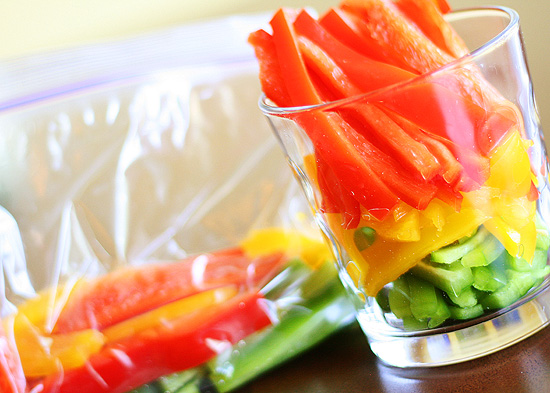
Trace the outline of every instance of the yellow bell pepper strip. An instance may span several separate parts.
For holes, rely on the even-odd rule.
[[[109,327],[102,331],[107,343],[119,341],[136,335],[145,330],[161,325],[193,313],[200,312],[213,305],[220,304],[229,300],[238,294],[238,288],[235,286],[226,286],[209,290],[172,302]]]
[[[100,352],[104,345],[130,337],[140,332],[153,327],[201,310],[213,305],[222,303],[237,295],[239,289],[233,285],[209,290],[166,304],[155,309],[118,323],[107,328],[101,332],[94,329],[88,329],[62,334],[47,335],[41,329],[31,323],[24,313],[18,312],[14,318],[15,339],[25,375],[28,378],[42,377],[59,372],[66,371],[83,366],[93,354]]]
[[[227,301],[147,329],[125,339],[108,344],[98,353],[91,356],[85,366],[49,376],[41,383],[43,393],[124,393],[161,376],[198,366],[215,356],[222,349],[271,324],[265,301],[257,291],[249,291]]]
[[[492,216],[484,225],[505,247],[510,255],[523,258],[529,262],[533,259],[536,246],[536,227],[535,223],[536,201],[532,194],[534,186],[528,151],[533,142],[523,139],[519,130],[511,132],[493,152],[490,158],[491,164],[491,174],[486,183],[486,187],[499,190],[498,194],[490,196],[483,205],[485,210]],[[483,204],[479,199],[470,203]]]
[[[56,335],[46,335],[23,314],[17,314],[14,318],[15,341],[19,352],[24,373],[27,378],[35,378],[78,367],[83,366],[91,355],[100,351],[105,341],[103,336],[98,330],[90,329]]]
[[[440,218],[435,219],[421,213],[410,222],[403,217],[395,216],[389,217],[381,223],[373,219],[363,221],[358,225],[369,227],[375,230],[377,234],[376,240],[367,248],[361,251],[357,247],[354,240],[354,230],[344,230],[339,223],[340,219],[337,215],[329,215],[329,225],[353,262],[348,265],[350,276],[355,278],[355,284],[364,289],[367,296],[375,296],[383,286],[395,280],[415,265],[426,255],[464,236],[470,235],[476,228],[488,218],[481,211],[463,206],[459,213],[446,204],[434,200],[426,210],[432,214],[432,209],[439,209]],[[443,221],[443,227],[438,227],[433,223],[439,220]],[[402,220],[406,223],[404,227],[395,223]],[[403,233],[404,229],[410,232],[410,239]],[[414,209],[409,214],[416,216]]]
[[[26,393],[26,381],[23,372],[20,360],[17,355],[18,353],[10,338],[7,335],[2,324],[0,322],[0,392],[5,393]]]
[[[299,258],[314,269],[318,268],[328,260],[332,260],[332,254],[324,241],[308,235],[296,230],[289,230],[276,227],[272,227],[252,231],[239,245],[249,257],[258,257],[278,253],[283,253],[290,259],[295,258]]]

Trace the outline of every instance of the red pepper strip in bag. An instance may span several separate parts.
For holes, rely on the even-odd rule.
[[[66,305],[61,311],[54,328],[54,333],[63,333],[91,328],[100,330],[124,320],[167,303],[207,289],[233,284],[246,288],[261,286],[285,260],[284,255],[280,253],[251,259],[239,249],[234,249],[198,255],[178,262],[161,264],[149,264],[144,266],[118,270],[89,282],[84,281],[76,284]]]
[[[10,342],[8,337],[6,335],[2,324],[0,322],[0,393],[25,393],[26,382],[20,362],[15,348]]]
[[[271,324],[266,305],[261,295],[254,290],[227,301],[223,304],[213,306],[142,331],[132,336],[107,345],[101,352],[91,356],[88,362],[82,367],[48,376],[43,382],[43,393],[124,393],[161,376],[195,367],[209,360],[222,350],[251,334]]]

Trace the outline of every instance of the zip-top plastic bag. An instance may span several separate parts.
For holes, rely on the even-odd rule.
[[[0,65],[0,81],[5,86],[0,99],[0,300],[2,322],[0,334],[0,391],[7,393],[37,392],[169,392],[230,391],[266,370],[308,348],[354,320],[353,312],[333,267],[332,258],[276,142],[259,110],[256,62],[245,38],[260,20],[251,15],[195,24],[130,40],[42,55]]]

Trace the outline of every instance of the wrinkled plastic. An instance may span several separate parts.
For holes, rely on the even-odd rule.
[[[85,48],[7,63],[0,73],[7,83],[0,101],[0,277],[0,302],[4,333],[0,338],[0,385],[6,392],[125,392],[164,375],[168,376],[139,389],[198,389],[208,373],[220,391],[232,390],[259,373],[315,343],[353,319],[353,313],[332,270],[306,204],[276,142],[257,107],[259,92],[255,60],[243,37],[257,26],[257,18],[231,18],[213,23],[199,24],[123,43]],[[292,350],[262,359],[262,343],[284,334],[286,327],[298,337],[310,336],[311,340],[294,340]],[[272,239],[256,242],[255,256],[241,243],[257,230],[275,227]],[[305,253],[312,244],[322,262],[312,265]],[[247,355],[260,360],[253,369],[245,371]],[[295,235],[310,245],[289,247]],[[163,307],[182,300],[190,300],[175,308]],[[277,240],[281,246],[268,249]],[[147,314],[162,308],[162,314]]]

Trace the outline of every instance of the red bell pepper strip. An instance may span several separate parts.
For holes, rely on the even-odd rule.
[[[358,151],[356,147],[362,142],[367,141],[338,116],[334,113],[334,116],[324,116],[318,117],[303,116],[298,120],[306,130],[330,130],[330,132],[316,132],[313,139],[317,156],[331,167],[342,186],[370,213],[379,220],[385,218],[398,203],[400,198],[387,186],[387,179],[382,180],[379,175],[379,171],[372,168],[373,163],[366,158],[367,154],[375,152],[372,150]],[[396,169],[387,175],[390,176],[395,175]]]
[[[434,138],[428,133],[424,131],[418,126],[409,120],[382,106],[379,108],[384,111],[387,115],[407,133],[413,138],[425,145],[442,167],[441,176],[446,183],[451,184],[455,183],[458,179],[462,171],[462,167],[452,152],[448,149],[446,145]]]
[[[361,216],[361,212],[360,205],[356,199],[343,187],[332,169],[322,160],[317,160],[317,179],[320,191],[323,197],[322,202],[321,211],[325,213],[338,213],[342,214],[343,228],[356,228],[360,222]]]
[[[249,34],[248,42],[253,46],[259,65],[259,76],[262,93],[277,105],[282,107],[290,105],[290,98],[284,84],[276,53],[276,49],[271,35],[262,29]]]
[[[331,8],[321,17],[320,22],[322,26],[336,38],[347,46],[360,53],[368,57],[378,61],[387,63],[407,71],[419,75],[418,71],[408,65],[401,57],[398,48],[388,45],[380,45],[376,37],[374,37],[365,30],[365,26],[357,16],[338,8]]]
[[[273,30],[273,40],[278,58],[285,60],[278,63],[281,71],[282,78],[291,102],[289,106],[300,106],[317,105],[323,103],[309,77],[298,48],[298,42],[295,35],[290,18],[285,10],[279,9],[270,22]]]
[[[259,293],[252,291],[237,297],[221,305],[175,320],[147,330],[127,339],[109,345],[100,352],[92,356],[84,366],[47,377],[42,383],[44,393],[124,393],[161,376],[195,367],[209,360],[229,344],[233,344],[253,333],[271,324],[265,302]]]
[[[305,112],[298,114],[296,120],[309,135],[319,157],[327,162],[335,172],[344,187],[355,196],[359,202],[374,215],[380,218],[385,217],[398,202],[397,196],[392,192],[388,188],[360,153],[356,149],[353,142],[357,135],[336,113],[328,113],[317,111],[311,113]],[[309,76],[299,50],[297,41],[291,22],[283,10],[279,10],[272,19],[273,37],[278,58],[285,61],[279,61],[279,65],[284,84],[291,98],[291,105],[314,105],[322,102]]]
[[[446,14],[450,12],[451,11],[451,7],[447,1],[448,0],[431,0],[431,2],[435,4],[438,8],[439,10],[442,14]]]
[[[322,123],[320,129],[326,128],[328,133],[316,133],[311,135],[313,141],[316,141],[316,146],[322,146],[324,140],[334,141],[324,147],[320,147],[316,159],[321,167],[327,167],[320,155],[325,155],[332,158],[343,157],[350,164],[343,164],[350,168],[361,168],[368,173],[366,179],[369,181],[366,188],[370,186],[378,187],[377,200],[376,212],[379,217],[388,213],[398,200],[396,196],[388,190],[379,180],[376,175],[372,174],[362,161],[358,154],[353,153],[354,149],[348,142],[340,137],[333,118],[322,114],[319,119],[310,119],[311,127],[303,126],[311,131],[317,129],[315,122]],[[270,99],[281,106],[291,106],[292,102],[284,82],[283,73],[279,64],[278,57],[272,36],[260,29],[249,36],[249,41],[253,46],[259,61],[260,69],[260,77],[264,93]],[[323,201],[325,208],[332,212],[342,212],[335,207],[340,204],[327,193],[329,188],[324,188]],[[308,77],[305,67],[300,61],[295,61],[296,71],[291,70],[290,73],[301,72],[304,77]],[[358,215],[352,219],[348,220],[348,225],[355,225],[358,221]],[[347,199],[348,207],[353,204],[353,197]],[[299,56],[298,50],[295,46],[295,52],[291,52],[292,56]],[[344,197],[350,196],[350,191],[343,192]],[[281,10],[278,18],[285,18]],[[338,188],[344,187],[339,181]],[[303,117],[299,121],[308,121]],[[356,207],[352,210],[356,212]]]
[[[385,56],[378,61],[384,61],[417,74],[426,70],[434,69],[446,64],[454,59],[440,50],[426,37],[419,31],[411,31],[411,26],[406,17],[399,13],[395,7],[382,0],[370,0],[363,2],[356,2],[348,0],[342,9],[330,9],[320,20],[321,25],[337,39],[354,50],[369,56],[365,51],[375,45],[380,45],[374,51]],[[446,74],[437,74],[429,83],[440,84],[455,94],[456,98],[460,100],[462,106],[467,107],[472,103],[487,111],[497,114],[497,124],[506,118],[508,125],[512,123],[519,124],[520,117],[515,109],[489,84],[484,80],[479,71],[471,66],[457,67]],[[396,50],[399,46],[394,47],[391,41],[387,40],[389,36],[396,36],[396,43],[402,46],[408,45],[408,52]],[[429,61],[430,66],[417,67],[413,66],[419,53],[423,54],[419,61]],[[503,133],[499,130],[507,129],[505,124],[501,124],[496,127],[497,133],[496,138],[492,138],[492,147]],[[378,34],[383,30],[375,23],[378,19],[392,33],[384,34]],[[367,14],[366,7],[370,4],[376,11],[373,15]],[[490,133],[490,127],[484,133]],[[423,56],[427,53],[433,56]],[[354,14],[349,10],[355,10]]]
[[[77,283],[67,303],[60,313],[54,328],[54,333],[63,333],[91,328],[100,330],[124,320],[170,302],[207,289],[233,284],[246,288],[254,287],[262,284],[274,274],[284,259],[282,254],[259,257],[252,259],[247,256],[239,249],[234,249],[195,256],[174,263],[156,264],[121,269],[89,282]]]
[[[376,97],[382,106],[398,113],[411,121],[424,130],[448,139],[465,148],[486,156],[488,153],[509,130],[516,123],[496,111],[489,111],[464,98],[438,83],[433,83],[429,79],[408,85],[398,92],[389,91],[383,92]],[[430,116],[426,116],[426,108],[430,108]]]
[[[413,70],[420,74],[426,73],[437,69],[455,59],[439,48],[403,15],[389,0],[345,0],[341,5],[342,10],[358,17],[358,24],[362,35],[376,40],[377,44],[388,52],[392,50],[397,53],[398,59],[392,59],[392,63],[396,61],[405,62],[407,69]]]
[[[26,388],[26,382],[22,367],[14,344],[10,342],[10,341],[4,330],[3,326],[0,322],[0,392],[5,393],[24,393]]]
[[[306,38],[315,44],[329,56],[342,70],[347,78],[348,78],[359,88],[361,92],[368,92],[376,90],[409,80],[417,75],[386,63],[374,60],[356,51],[345,45],[325,29],[321,24],[305,11],[302,11],[295,20],[294,25],[297,34]]]
[[[457,58],[467,55],[469,51],[464,42],[450,25],[443,19],[443,14],[436,3],[431,0],[393,0],[393,2],[401,12],[418,26],[423,33],[435,44],[450,55]]]
[[[420,179],[430,180],[442,170],[439,163],[424,145],[416,141],[406,133],[382,111],[369,103],[357,103],[349,106],[347,111],[340,111],[341,116],[347,120],[351,115],[361,122],[355,129],[375,145],[377,140],[381,149],[396,157],[398,162]],[[336,92],[339,99],[358,95],[360,91],[348,78],[344,71],[316,45],[304,37],[299,37],[299,48],[307,65],[331,89]],[[430,193],[430,185],[423,193]],[[415,182],[414,178],[409,181]]]

